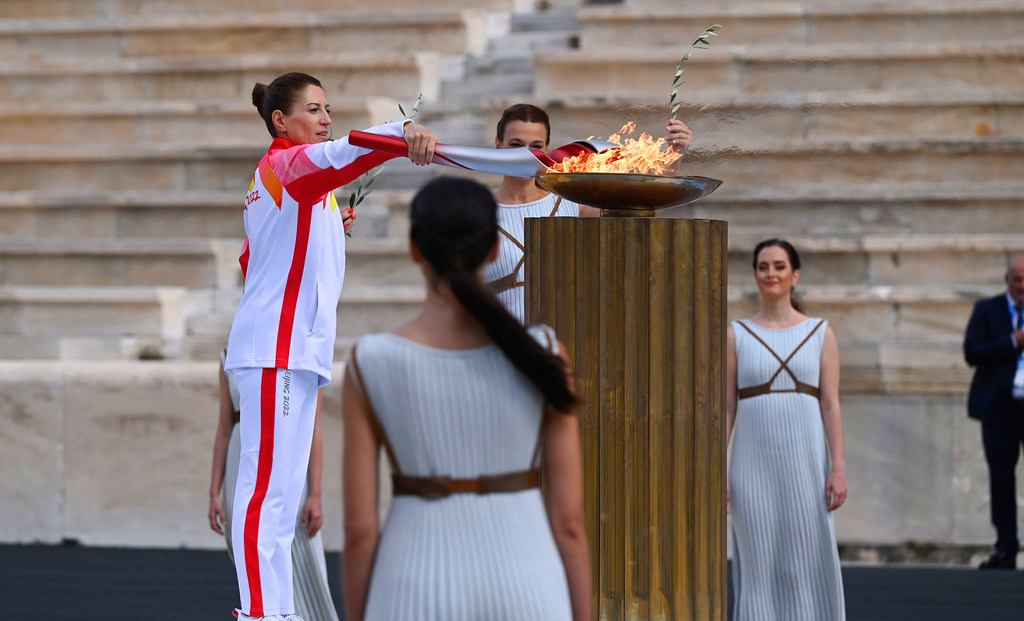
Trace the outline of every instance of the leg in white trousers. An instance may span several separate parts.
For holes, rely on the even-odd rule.
[[[232,516],[232,536],[242,613],[252,617],[259,617],[294,613],[292,582],[291,548],[296,518],[306,477],[314,424],[319,376],[309,371],[253,368],[232,370],[238,382],[240,397],[240,460]]]

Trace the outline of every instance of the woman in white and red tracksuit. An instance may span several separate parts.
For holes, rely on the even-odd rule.
[[[337,307],[344,274],[345,228],[343,216],[331,190],[356,179],[388,157],[349,144],[347,138],[330,142],[329,104],[319,81],[303,73],[286,73],[267,85],[256,84],[251,97],[274,139],[268,152],[260,161],[245,199],[244,221],[247,238],[240,260],[245,277],[244,291],[231,328],[224,368],[236,376],[240,394],[240,459],[231,530],[241,602],[239,619],[271,617],[294,620],[290,548],[310,452],[318,389],[330,382],[336,333]],[[410,147],[409,158],[419,165],[431,160],[436,137],[423,127],[407,121],[378,126],[367,131],[390,136],[404,136]]]

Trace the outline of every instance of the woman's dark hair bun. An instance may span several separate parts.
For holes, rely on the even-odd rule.
[[[290,113],[300,94],[303,90],[312,85],[322,88],[322,84],[314,77],[304,73],[296,72],[290,72],[277,77],[268,85],[257,83],[254,87],[252,93],[252,101],[265,123],[270,136],[276,138],[277,134],[273,122],[273,112],[279,110],[286,114]]]
[[[252,103],[256,108],[261,117],[263,116],[263,102],[268,88],[266,84],[258,83],[253,87],[252,94]]]

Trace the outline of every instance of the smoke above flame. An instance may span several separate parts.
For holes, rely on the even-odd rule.
[[[607,140],[622,145],[619,149],[613,149],[600,153],[585,153],[565,159],[550,168],[555,172],[595,172],[661,175],[682,156],[669,146],[664,138],[655,139],[647,133],[641,133],[638,138],[624,137],[636,132],[636,123],[628,122],[617,133],[610,136]]]

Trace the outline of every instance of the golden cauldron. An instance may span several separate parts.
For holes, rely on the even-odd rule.
[[[539,186],[552,193],[580,204],[602,209],[602,215],[616,217],[652,217],[657,210],[691,203],[714,191],[722,184],[721,180],[697,176],[673,177],[642,174],[587,172],[551,172],[538,174],[535,179]]]

